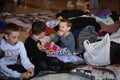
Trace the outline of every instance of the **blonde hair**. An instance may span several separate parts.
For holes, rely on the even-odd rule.
[[[66,22],[68,27],[72,27],[72,24],[70,20],[66,18],[63,19],[59,22]]]

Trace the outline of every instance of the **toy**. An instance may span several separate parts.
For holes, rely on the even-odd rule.
[[[45,45],[48,50],[47,51],[47,52],[51,52],[56,51],[59,49],[59,46],[55,45],[51,48],[50,49],[51,42],[46,42],[46,44]]]
[[[31,72],[29,71],[27,71],[27,76],[30,77],[31,76]]]
[[[50,49],[51,42],[46,42],[44,47],[43,44],[42,46],[40,41],[39,40],[37,44],[38,49],[46,52],[47,53],[57,51],[59,48],[59,46],[55,45],[51,48]]]

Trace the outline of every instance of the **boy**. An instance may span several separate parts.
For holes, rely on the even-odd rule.
[[[68,19],[64,19],[60,21],[60,23],[59,23],[59,30],[57,31],[57,36],[54,37],[51,41],[52,42],[51,47],[54,46],[54,44],[59,41],[60,45],[61,48],[67,48],[68,50],[67,50],[63,53],[63,51],[60,51],[60,52],[58,51],[59,54],[61,53],[62,54],[63,53],[64,54],[64,53],[70,53],[70,54],[74,54],[75,51],[75,40],[73,34],[70,31],[72,24]],[[57,54],[57,52],[55,52]],[[55,42],[55,43],[54,42]],[[68,52],[67,52],[68,51]],[[62,52],[62,53],[61,52]]]
[[[5,53],[4,57],[0,59],[0,70],[4,75],[8,77],[19,78],[23,78],[28,79],[34,75],[34,65],[32,64],[31,63],[27,57],[25,48],[23,42],[19,41],[19,40],[21,29],[20,27],[12,23],[9,23],[8,25],[7,23],[5,35],[0,41],[0,47]],[[16,64],[18,59],[18,56],[20,56],[21,64],[23,65],[17,64]],[[30,72],[31,73],[28,77],[27,72]]]
[[[79,57],[76,55],[75,54],[75,40],[73,35],[70,30],[71,30],[72,22],[71,24],[70,20],[66,19],[62,19],[59,23],[59,28],[57,32],[55,33],[58,34],[51,39],[51,43],[50,47],[53,47],[57,41],[59,44],[57,44],[61,47],[56,51],[52,52],[48,52],[47,55],[48,56],[56,57],[61,61],[65,63],[71,62],[70,63],[81,61],[83,62],[83,60]]]
[[[58,70],[59,67],[57,66],[59,64],[56,62],[60,62],[55,58],[54,57],[51,61],[51,58],[47,57],[45,51],[42,51],[43,47],[42,49],[42,45],[40,49],[40,45],[38,48],[38,43],[41,44],[42,44],[39,39],[40,39],[44,38],[45,34],[45,27],[46,27],[44,23],[40,21],[35,21],[37,22],[33,22],[32,27],[32,35],[27,38],[25,42],[25,47],[27,51],[28,55],[28,56],[31,61],[35,66],[35,75],[36,75],[41,71],[45,71],[50,69],[53,70]],[[57,65],[55,66],[54,67],[56,68],[53,68],[53,65]]]

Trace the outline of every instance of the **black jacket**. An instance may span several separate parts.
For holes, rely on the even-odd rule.
[[[36,62],[45,61],[46,61],[47,57],[45,52],[41,51],[37,48],[37,40],[34,40],[31,36],[27,38],[25,42],[25,46],[27,53],[27,55],[32,63]]]

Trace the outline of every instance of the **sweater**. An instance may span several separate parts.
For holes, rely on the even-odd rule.
[[[63,36],[56,36],[52,39],[50,40],[52,41],[56,43],[56,42],[60,41],[60,46],[61,48],[65,48],[65,47],[69,49],[69,51],[73,54],[75,51],[75,40],[73,34],[70,32],[67,36],[61,35]]]
[[[5,57],[1,58],[0,61],[0,71],[4,74],[9,77],[13,77],[16,78],[20,77],[20,73],[7,67],[7,65],[12,65],[16,64],[19,54],[20,56],[21,63],[26,70],[28,70],[30,68],[34,68],[34,65],[32,64],[27,56],[25,48],[23,42],[19,41],[18,41],[16,45],[12,45],[8,43],[5,39],[1,39],[0,42],[0,47],[5,53]]]

